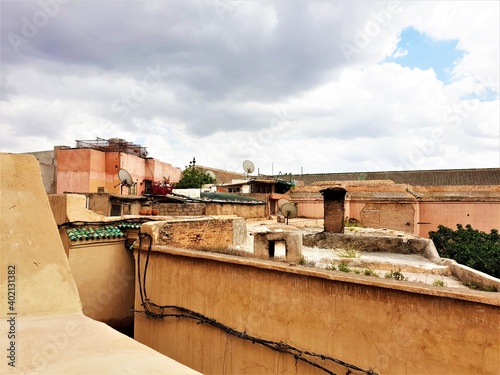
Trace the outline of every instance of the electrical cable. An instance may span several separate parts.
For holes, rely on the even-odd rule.
[[[152,246],[152,239],[149,234],[140,232],[138,237],[139,241],[137,255],[137,272],[139,292],[141,300],[141,305],[145,310],[134,310],[134,313],[149,319],[162,319],[167,317],[184,318],[195,320],[199,324],[208,324],[229,334],[251,342],[256,343],[275,351],[293,356],[296,361],[300,361],[319,369],[330,375],[337,375],[327,368],[304,357],[304,355],[329,361],[345,367],[347,370],[346,375],[352,374],[351,370],[357,371],[369,375],[378,375],[372,370],[365,370],[357,366],[323,354],[301,350],[283,342],[277,342],[256,337],[234,329],[223,324],[214,319],[189,309],[174,305],[159,305],[149,300],[146,289],[146,277]],[[146,254],[146,261],[144,267],[144,275],[141,275],[141,260],[140,262],[143,240],[148,237],[149,242]],[[173,310],[171,313],[165,310]]]

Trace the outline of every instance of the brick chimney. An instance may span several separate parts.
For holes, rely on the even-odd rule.
[[[345,188],[337,187],[330,188],[324,189],[320,191],[324,198],[324,232],[343,233],[344,231],[344,203],[346,192]]]

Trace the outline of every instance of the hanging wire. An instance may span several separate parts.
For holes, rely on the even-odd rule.
[[[326,361],[329,361],[347,368],[346,375],[352,374],[352,370],[365,374],[372,375],[378,375],[372,370],[365,370],[357,366],[327,355],[299,349],[286,343],[262,339],[234,329],[214,319],[189,309],[174,305],[159,305],[149,300],[147,295],[146,278],[152,246],[152,239],[149,234],[140,232],[138,239],[139,241],[137,255],[137,275],[139,291],[142,306],[145,310],[134,310],[134,313],[149,319],[161,319],[169,317],[192,319],[199,324],[207,324],[223,331],[230,335],[261,345],[275,351],[293,356],[296,361],[300,361],[321,370],[330,375],[337,375],[327,368],[306,358],[305,356],[316,358]],[[144,267],[143,275],[141,275],[141,253],[143,246],[143,240],[148,237],[148,247],[146,253],[146,259]]]

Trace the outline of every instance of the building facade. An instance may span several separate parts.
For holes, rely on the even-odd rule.
[[[98,138],[94,141],[76,141],[76,147],[56,146],[53,151],[34,152],[29,154],[34,155],[40,162],[43,183],[48,194],[59,194],[67,192],[76,193],[85,193],[104,192],[129,195],[140,195],[151,192],[156,186],[169,182],[174,183],[180,180],[182,173],[181,169],[148,156],[145,147],[128,142],[122,139],[116,138],[106,140]],[[123,184],[119,174],[120,169],[126,171],[132,179],[130,186]]]

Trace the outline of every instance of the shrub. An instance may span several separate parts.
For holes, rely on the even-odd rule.
[[[464,228],[461,224],[457,224],[457,230],[453,230],[442,225],[438,225],[438,231],[429,231],[429,237],[433,241],[438,252],[441,257],[453,259],[459,263],[490,275],[500,279],[500,236],[497,229],[493,229],[488,233],[473,229],[469,224]]]
[[[347,273],[351,271],[349,267],[348,267],[346,263],[342,262],[338,265],[338,270],[342,272],[346,272]]]
[[[397,280],[406,280],[406,278],[403,273],[402,273],[400,268],[396,269],[398,270],[393,270],[389,272],[388,272],[383,276],[388,279],[390,279],[391,278]]]
[[[433,284],[434,286],[438,286],[442,287],[446,286],[446,284],[443,280],[437,279],[435,280],[434,280]]]
[[[365,269],[364,271],[364,275],[369,276],[379,277],[378,273],[371,269]]]
[[[477,282],[471,281],[461,283],[465,286],[471,289],[489,292],[498,292],[497,288],[494,286],[485,286]]]

